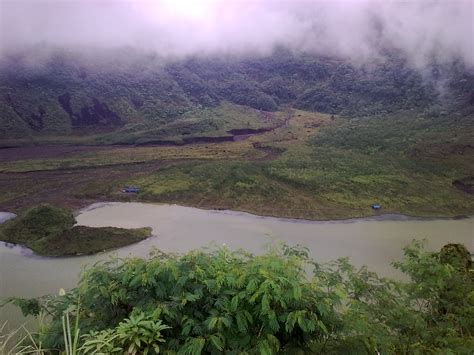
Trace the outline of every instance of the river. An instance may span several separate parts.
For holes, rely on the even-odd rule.
[[[108,226],[135,228],[148,226],[152,228],[154,236],[136,244],[113,251],[91,256],[59,258],[47,258],[34,256],[29,249],[0,243],[0,299],[13,296],[24,297],[34,297],[74,287],[82,267],[107,258],[111,255],[126,256],[146,256],[154,246],[164,251],[183,252],[212,244],[225,245],[232,249],[241,248],[257,253],[281,241],[291,245],[300,244],[308,247],[312,256],[322,262],[348,256],[356,266],[365,265],[382,275],[400,278],[400,273],[391,267],[390,262],[401,259],[403,247],[413,239],[427,239],[427,249],[437,250],[449,242],[464,244],[474,252],[474,217],[456,220],[450,219],[418,219],[391,215],[342,221],[319,222],[262,217],[240,212],[204,210],[174,205],[134,203],[99,203],[80,211],[76,217],[78,224],[97,227]],[[11,306],[0,309],[0,325],[7,319],[12,326],[24,321],[19,312]]]

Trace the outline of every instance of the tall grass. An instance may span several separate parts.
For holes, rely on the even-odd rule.
[[[66,355],[74,355],[78,354],[78,345],[80,329],[79,326],[79,318],[80,301],[79,299],[77,305],[71,307],[65,310],[64,314],[62,317],[62,321],[63,333]],[[71,325],[70,314],[75,313],[74,330],[71,329]],[[65,293],[64,289],[60,289],[60,295],[66,294]]]
[[[42,348],[41,342],[36,342],[35,337],[36,333],[31,332],[23,325],[13,330],[7,330],[7,320],[0,328],[0,354],[6,355],[21,354],[33,354],[42,355],[46,354],[46,350]]]
[[[7,329],[8,321],[4,322],[0,329],[0,355],[26,354],[47,355],[49,349],[44,349],[41,342],[38,339],[44,324],[44,317],[41,313],[38,318],[40,332],[31,332],[24,324],[17,328],[12,330]],[[64,311],[64,315],[62,317],[63,333],[65,348],[65,355],[79,355],[78,346],[80,335],[80,331],[79,324],[80,320],[79,313],[79,300],[77,305],[70,307]],[[74,328],[71,327],[71,319],[70,315],[75,315]],[[62,289],[60,289],[60,295],[66,292]]]

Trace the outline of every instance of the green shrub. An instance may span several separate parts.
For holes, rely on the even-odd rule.
[[[77,288],[62,296],[49,296],[38,299],[30,313],[37,314],[38,305],[51,316],[51,323],[38,339],[45,347],[59,351],[64,347],[61,323],[65,313],[79,303],[79,312],[70,315],[72,320],[79,316],[83,352],[88,353],[112,353],[126,351],[133,353],[199,354],[204,353],[254,354],[297,353],[326,354],[356,353],[360,354],[437,353],[469,354],[474,344],[472,310],[474,306],[472,269],[458,269],[442,261],[439,253],[425,252],[419,242],[405,248],[405,259],[394,265],[410,277],[410,282],[397,282],[382,278],[364,268],[356,269],[344,258],[328,264],[320,264],[309,258],[306,248],[285,246],[257,256],[241,251],[231,251],[226,248],[193,251],[181,256],[154,251],[149,259],[129,258],[99,263],[85,271]],[[29,311],[24,302],[23,309]]]
[[[69,210],[52,206],[51,205],[43,204],[30,209],[20,216],[7,222],[2,228],[2,232],[7,241],[28,243],[45,238],[55,237],[70,228],[75,224],[75,218]]]

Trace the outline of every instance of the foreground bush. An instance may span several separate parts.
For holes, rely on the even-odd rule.
[[[404,284],[382,278],[364,268],[357,270],[344,259],[323,266],[310,259],[306,249],[285,247],[257,256],[241,251],[231,251],[225,248],[195,251],[181,256],[154,252],[149,259],[127,258],[96,264],[84,273],[78,287],[62,295],[32,300],[13,300],[26,313],[38,315],[45,311],[52,316],[51,322],[37,338],[48,349],[64,350],[64,315],[72,325],[77,322],[78,326],[67,332],[80,334],[78,351],[84,353],[145,353],[192,354],[211,353],[245,354],[366,353],[467,353],[474,348],[473,330],[474,326],[474,282],[470,255],[462,245],[448,245],[439,253],[425,252],[420,244],[415,243],[405,249],[405,259],[394,265],[412,279]]]

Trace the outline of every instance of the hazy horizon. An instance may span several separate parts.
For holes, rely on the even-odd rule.
[[[50,47],[81,51],[106,50],[130,47],[164,56],[175,57],[194,55],[212,55],[269,54],[278,46],[300,51],[346,58],[363,63],[383,56],[383,50],[392,49],[401,51],[415,67],[434,61],[441,63],[461,58],[468,67],[474,67],[473,40],[473,3],[469,1],[377,1],[359,0],[331,2],[327,1],[283,1],[263,0],[245,1],[203,0],[111,1],[107,0],[63,1],[22,0],[18,1],[1,0],[1,39],[0,56],[39,47],[44,52]]]

